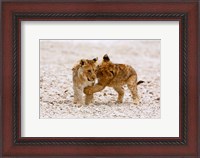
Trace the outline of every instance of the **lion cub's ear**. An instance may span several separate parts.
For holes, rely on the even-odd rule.
[[[86,64],[86,60],[82,59],[80,61],[80,65],[82,66]]]
[[[107,54],[106,53],[103,57],[103,60],[106,61],[110,61],[110,60]]]
[[[95,62],[98,60],[98,57],[97,57],[92,60]]]

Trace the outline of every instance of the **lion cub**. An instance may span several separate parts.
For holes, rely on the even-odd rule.
[[[83,104],[83,90],[85,87],[94,85],[96,77],[95,70],[96,72],[96,61],[99,59],[97,58],[92,59],[94,60],[83,59],[77,64],[72,68],[73,74],[73,81],[74,99],[74,104]],[[93,94],[86,94],[85,100],[85,104],[92,102],[93,98]]]
[[[143,82],[144,81],[139,81],[137,84],[137,76],[136,72],[131,66],[123,64],[115,64],[111,62],[107,54],[105,55],[104,55],[102,63],[97,67],[97,71],[96,73],[98,81],[98,82],[96,85],[88,87],[84,89],[84,93],[88,95],[92,95],[92,94],[100,91],[104,89],[106,86],[113,87],[114,89],[118,94],[118,98],[117,102],[119,103],[123,103],[124,91],[122,86],[126,84],[131,92],[134,104],[139,104],[139,98],[137,90],[137,85]]]

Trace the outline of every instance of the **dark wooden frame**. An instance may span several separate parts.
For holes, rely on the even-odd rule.
[[[24,2],[17,3],[13,2],[2,3],[2,37],[2,60],[2,117],[3,155],[10,156],[25,156],[29,155],[33,156],[37,155],[44,156],[50,155],[87,156],[173,156],[192,156],[196,157],[200,156],[198,149],[199,142],[198,125],[198,68],[198,17],[198,13],[199,5],[197,1],[179,2],[175,3],[165,2],[150,3],[144,2],[141,3],[137,2],[81,2],[77,3],[73,2],[62,3],[48,2],[34,2],[30,3]],[[20,89],[21,82],[20,67],[20,21],[23,20],[178,20],[180,23],[180,109],[180,134],[179,138],[22,138],[20,135]]]

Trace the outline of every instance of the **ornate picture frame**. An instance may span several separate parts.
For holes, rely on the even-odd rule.
[[[198,41],[198,21],[197,17],[199,6],[199,2],[176,2],[178,3],[164,2],[151,3],[145,2],[79,2],[13,2],[2,2],[2,9],[2,61],[2,136],[3,156],[65,156],[156,156],[175,156],[179,157],[184,156],[199,156],[199,151],[198,147],[199,143],[199,124],[198,107]],[[179,51],[180,68],[179,79],[180,88],[179,109],[179,137],[158,137],[154,138],[148,137],[78,137],[21,137],[21,62],[21,47],[23,43],[21,43],[21,20],[40,21],[46,21],[71,20],[78,21],[91,20],[99,21],[103,20],[110,21],[116,20],[123,21],[123,20],[130,21],[171,21],[175,20],[179,21],[180,38]]]

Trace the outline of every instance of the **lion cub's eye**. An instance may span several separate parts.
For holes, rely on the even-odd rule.
[[[88,70],[89,73],[91,73],[91,70]]]

